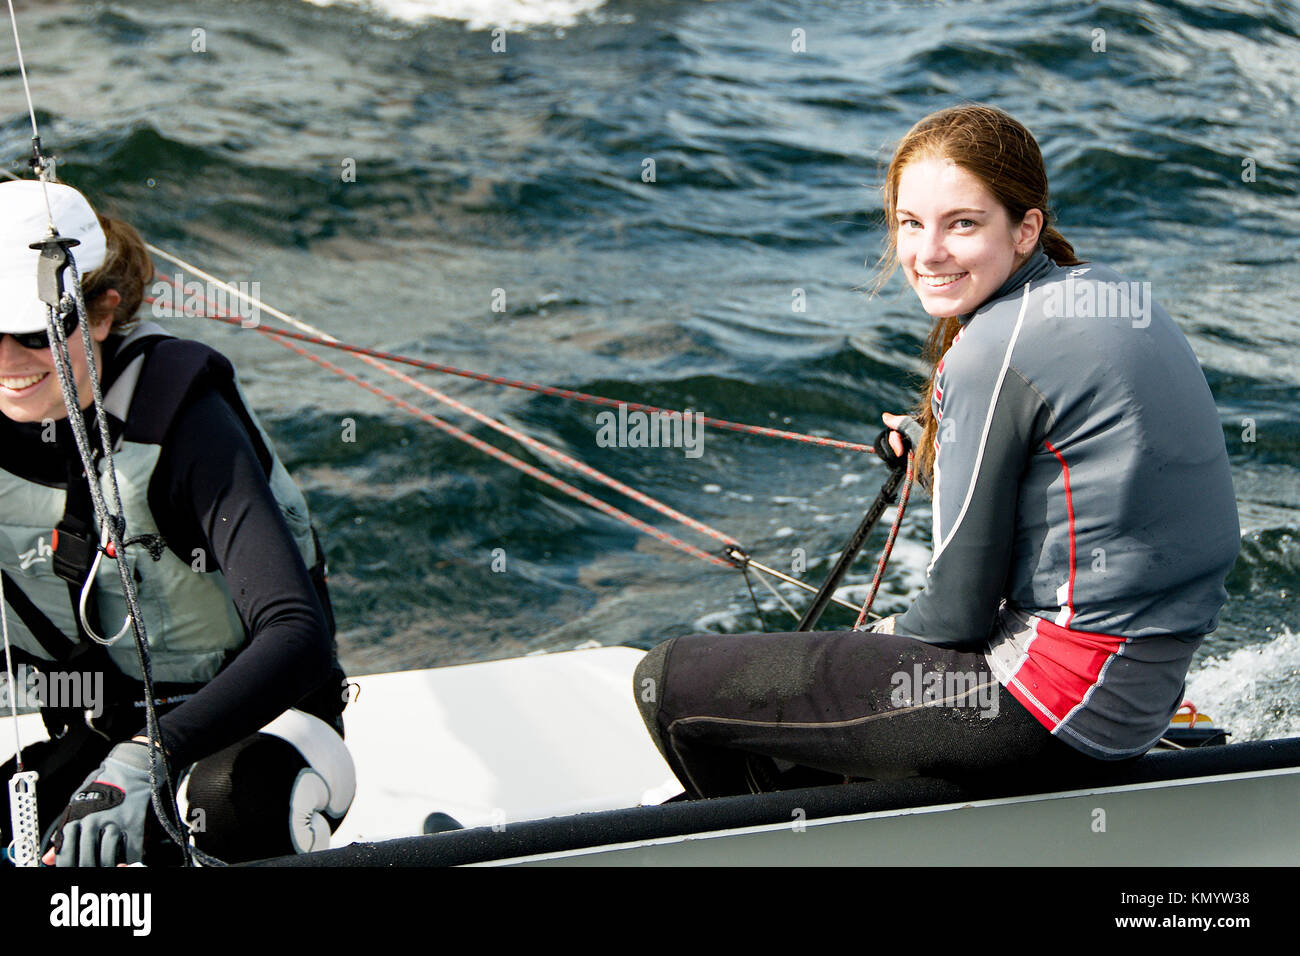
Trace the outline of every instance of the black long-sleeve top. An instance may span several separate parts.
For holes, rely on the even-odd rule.
[[[179,413],[166,438],[147,492],[150,509],[167,547],[189,563],[197,548],[206,556],[208,569],[221,569],[250,640],[228,666],[193,695],[160,718],[160,729],[173,767],[181,768],[249,735],[322,685],[330,673],[334,655],[325,615],[300,552],[276,502],[247,431],[225,399],[213,389],[198,394]],[[66,487],[69,461],[78,457],[68,420],[56,423],[56,442],[42,441],[42,423],[15,423],[0,415],[0,440],[6,447],[3,466],[22,477],[52,486]],[[105,346],[105,391],[115,375],[112,338]],[[93,407],[85,415],[93,422]]]

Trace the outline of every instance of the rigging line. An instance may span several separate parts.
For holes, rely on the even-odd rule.
[[[147,248],[154,254],[172,263],[212,282],[217,286],[260,309],[278,317],[291,324],[300,327],[304,324],[277,309],[243,293],[239,290],[180,258],[166,252],[148,243]],[[760,572],[811,593],[817,593],[817,588],[784,573],[768,567],[751,559],[740,547],[730,548],[723,549],[728,555],[730,563],[720,562],[712,555],[702,552],[696,556],[701,556],[711,564],[721,564],[725,566],[737,566],[743,562]],[[867,446],[856,446],[851,443],[840,442],[832,439],[821,439],[814,436],[801,436],[796,433],[782,432],[778,430],[764,428],[760,426],[747,426],[755,429],[757,433],[777,437],[797,439],[808,438],[817,443],[831,444],[855,450],[860,447],[874,452],[874,448]],[[856,605],[836,597],[831,597],[831,602],[856,612],[860,610]],[[406,403],[401,404],[422,419],[427,413]],[[591,505],[606,513],[619,510],[601,503]],[[724,422],[720,420],[714,420],[720,427],[741,428],[736,423]],[[0,167],[0,174],[14,180],[22,178]],[[335,339],[333,343],[329,342],[330,337],[322,336],[322,343],[332,346],[340,343]],[[374,390],[373,386],[358,379],[356,383],[369,390]],[[697,549],[687,545],[682,550],[694,554]],[[339,370],[339,374],[350,379],[356,378],[348,373]],[[579,492],[575,497],[585,501],[586,492]],[[278,330],[258,328],[266,334],[272,334]],[[642,523],[633,518],[629,523],[639,527]],[[312,361],[317,361],[316,357],[304,352]],[[880,616],[870,612],[869,617],[876,619]],[[277,341],[287,345],[283,338],[276,338]],[[655,534],[648,530],[653,536],[658,537],[662,532]],[[546,477],[541,479],[545,483],[550,483]],[[652,528],[648,524],[645,529]],[[226,318],[217,316],[212,318]],[[599,500],[592,498],[593,502]],[[325,367],[332,367],[327,364]]]
[[[273,336],[278,343],[343,376],[369,391],[386,398],[425,420],[434,419],[438,427],[454,435],[465,435],[466,442],[492,456],[504,461],[508,459],[519,461],[506,453],[477,439],[417,408],[388,395],[369,383],[293,345],[283,336],[276,336],[277,330],[258,325],[253,327],[264,334]],[[321,339],[322,343],[331,347],[343,344],[336,338],[313,327],[254,297],[248,295],[234,286],[191,264],[154,246],[147,244],[147,248],[153,253],[226,291],[239,299]],[[681,550],[702,557],[710,563],[725,566],[751,566],[763,573],[814,594],[818,593],[818,588],[752,560],[745,551],[729,539],[723,536],[727,543],[723,550],[730,563],[720,562],[716,557],[683,542]],[[611,516],[621,515],[625,513],[575,488],[575,497]],[[627,520],[631,525],[660,540],[668,542],[678,540],[628,515]],[[391,376],[421,388],[421,384],[407,376],[371,358],[368,362]],[[544,482],[558,488],[566,483],[520,462],[526,473],[532,474]],[[860,610],[857,605],[831,595],[829,601],[855,612]],[[163,281],[175,286],[174,279],[159,274]],[[231,316],[204,316],[229,321]],[[205,295],[205,303],[210,306],[216,305]],[[693,527],[697,522],[688,518],[688,526]],[[579,462],[580,470],[590,467]],[[864,445],[874,454],[874,447]],[[873,619],[880,615],[870,614]],[[365,356],[357,356],[365,361]]]
[[[374,367],[409,386],[466,415],[547,457],[554,459],[589,478],[604,484],[678,523],[727,545],[736,544],[734,538],[678,510],[643,493],[583,462],[479,411],[404,373],[368,356],[358,355],[358,359]],[[255,326],[258,331],[269,335],[274,334],[273,330]],[[338,341],[325,333],[319,333],[322,337]],[[174,280],[164,277],[164,281],[174,284]]]
[[[747,568],[743,567],[741,569],[748,591],[761,627],[764,633],[768,633],[768,628],[752,586]],[[766,580],[761,577],[760,580]]]
[[[915,476],[915,454],[908,450],[907,469],[896,514],[876,569],[869,594],[854,626],[855,631],[860,629],[872,607],[882,580],[884,571],[893,549],[903,518]]]
[[[32,127],[33,137],[37,137],[39,133],[35,116],[33,101],[31,96],[25,64],[12,0],[8,0],[8,9],[14,37],[18,63],[25,93]]]
[[[764,565],[753,559],[740,548],[725,548],[724,552],[732,562],[738,566],[751,567],[763,573],[807,592],[815,594],[820,593],[818,588],[782,572]],[[855,612],[860,611],[857,605],[832,595],[829,601]],[[880,616],[873,613],[871,617],[876,618]]]
[[[541,385],[464,369],[383,351],[280,329],[266,328],[267,333],[338,350],[412,366],[424,370],[453,375],[493,384],[611,408],[624,407],[629,411],[639,411],[654,414],[682,415],[686,412],[641,403],[629,402],[558,387]],[[876,454],[873,446],[836,439],[729,421],[702,415],[700,419],[705,426],[808,444]],[[248,327],[236,317],[205,314],[194,316],[237,326]],[[174,279],[159,274],[158,278],[175,286]]]
[[[751,567],[760,572],[777,578],[811,593],[817,593],[817,588],[753,560],[735,542],[729,542],[724,551],[728,560],[723,560],[652,526],[485,442],[343,369],[274,334],[272,330],[257,326],[258,331],[271,336],[276,343],[339,375],[479,450],[598,510],[690,555],[721,567]],[[833,602],[854,611],[858,610],[856,605],[838,598],[831,598]],[[800,617],[778,592],[773,592],[795,617]],[[766,586],[771,587],[764,579],[759,578]]]
[[[479,450],[596,509],[688,554],[722,567],[733,567],[732,563],[709,553],[662,531],[541,470],[437,417],[320,357],[287,341],[275,339],[278,344],[305,357],[324,368],[337,374]]]
[[[3,581],[4,576],[0,575],[0,626],[3,630],[3,638],[8,684],[8,692],[15,739],[16,770],[21,773],[24,768],[22,757],[22,746],[18,723],[17,702],[18,691],[13,664]]]
[[[39,131],[29,84],[16,18],[12,0],[8,0],[8,8],[15,44],[17,58],[32,128],[33,160],[43,160],[39,145]],[[43,184],[42,190],[47,212],[47,220],[52,234],[54,231],[52,212],[49,201],[48,190],[44,188],[47,173],[43,161],[38,167],[34,161],[33,165],[37,170],[40,180]],[[20,178],[13,175],[14,180]]]
[[[752,567],[759,571],[814,594],[819,590],[815,587],[755,561],[737,544],[730,542],[723,549],[727,562],[679,540],[564,482],[486,443],[342,369],[335,365],[308,352],[285,338],[274,336],[274,330],[259,325],[254,327],[284,347],[345,378],[486,453],[599,510],[689,554],[723,567]],[[859,610],[856,605],[832,596],[831,601],[853,611]],[[411,381],[409,377],[385,367],[380,363],[374,363],[391,374],[399,375],[404,381]],[[175,285],[169,277],[161,276],[163,280]],[[206,305],[215,306],[213,302],[205,297]],[[235,288],[222,282],[222,287]]]
[[[74,257],[64,249],[64,265],[71,279],[71,292],[63,291],[56,306],[46,302],[46,322],[52,358],[76,446],[86,475],[97,523],[111,540],[141,670],[146,716],[147,746],[152,807],[163,828],[180,849],[187,867],[197,858],[213,863],[220,862],[189,846],[187,838],[180,833],[175,787],[167,764],[156,709],[150,649],[135,584],[125,559],[125,525],[116,467],[80,276]],[[104,464],[104,478],[99,480],[72,366],[67,337],[61,319],[65,305],[76,314],[83,345]],[[110,511],[100,481],[107,485],[114,510]],[[49,239],[45,242],[58,245],[62,240]],[[51,260],[42,258],[43,269]]]
[[[76,384],[71,379],[71,364],[60,314],[66,301],[76,310],[84,341],[98,424],[105,430],[105,415],[91,344],[79,273],[73,256],[67,252],[68,243],[62,247],[66,267],[72,278],[72,297],[64,292],[57,304],[46,303],[46,319],[53,361],[76,441],[92,492],[92,501],[100,515],[101,527],[107,526],[114,545],[125,598],[131,613],[135,642],[141,665],[145,692],[151,796],[152,805],[165,830],[180,846],[187,866],[192,862],[190,848],[168,819],[163,805],[164,793],[172,811],[176,813],[176,798],[169,771],[160,753],[161,739],[153,701],[151,665],[133,585],[126,569],[123,547],[115,521],[107,521],[107,510],[93,476],[93,466],[88,453],[88,437],[76,398]],[[41,153],[39,133],[12,0],[8,0],[8,8],[33,132],[31,165],[37,172],[47,213],[47,242],[59,235],[53,220],[48,187],[54,171]],[[114,499],[120,511],[120,499],[106,429],[101,436],[108,462]],[[7,643],[7,615],[4,621]]]
[[[778,601],[796,620],[800,620],[800,615],[778,590],[764,577],[759,576],[759,580],[772,594]]]
[[[149,251],[163,259],[200,277],[223,289],[228,293],[282,320],[298,329],[306,329],[304,334],[317,333],[318,330],[278,309],[246,294],[227,282],[222,281],[211,273],[207,272],[194,265],[155,246],[146,243]],[[830,438],[821,438],[793,432],[784,432],[779,429],[765,428],[760,425],[743,425],[720,419],[711,419],[717,427],[730,428],[734,431],[751,431],[755,433],[773,437],[786,438],[790,440],[806,441],[810,444],[826,445],[840,447],[845,447],[845,449],[875,451],[874,447],[863,445],[856,445],[851,442],[844,442]],[[748,562],[758,571],[808,592],[816,594],[816,588],[809,584],[766,566],[756,561],[751,561],[748,554],[740,548],[732,548],[731,539],[723,535],[718,539],[728,541],[728,548],[723,549],[733,564]],[[330,347],[342,347],[343,343],[327,333],[321,333],[317,335],[322,345]],[[371,362],[378,368],[390,375],[415,384],[413,380],[392,368],[388,368],[380,362]],[[274,336],[289,337],[291,333],[286,333],[285,330],[256,327],[261,332]],[[835,604],[843,606],[854,611],[859,610],[857,606],[833,596],[830,600]],[[11,179],[21,178],[5,169],[0,169],[0,173]],[[227,322],[231,321],[230,316],[203,316],[209,319],[216,319]],[[636,406],[647,410],[662,411],[652,406]],[[712,555],[707,555],[707,561],[711,563],[719,563]],[[394,356],[394,360],[404,363],[404,359]],[[173,281],[164,276],[164,280],[175,286]],[[302,352],[315,362],[315,357]],[[279,342],[287,344],[282,338],[276,338]],[[871,618],[878,618],[880,615],[870,614]],[[343,377],[352,377],[343,372]],[[415,360],[408,360],[412,364],[416,364]],[[688,522],[693,523],[695,519],[688,519]],[[594,506],[603,511],[604,507]],[[212,304],[211,299],[207,299],[208,304]],[[369,384],[362,387],[370,389]],[[420,384],[416,384],[416,388],[420,388]],[[590,466],[580,466],[582,469]],[[358,358],[365,358],[360,354]],[[418,412],[422,416],[425,412]],[[592,501],[599,501],[594,497]],[[646,529],[652,525],[645,525]],[[711,420],[706,418],[706,423]],[[693,527],[692,523],[687,527]],[[632,519],[634,523],[637,519]]]
[[[269,336],[279,344],[340,375],[371,392],[397,405],[484,452],[517,468],[605,513],[681,550],[719,566],[730,567],[752,567],[756,570],[814,594],[818,593],[818,588],[755,561],[732,539],[722,536],[726,545],[723,550],[729,560],[723,561],[630,516],[618,509],[549,475],[522,462],[518,459],[409,404],[297,346],[287,339],[276,335],[276,331],[259,325],[254,327],[257,331]],[[635,500],[644,500],[656,510],[676,511],[633,489],[628,490]],[[387,368],[380,363],[372,363],[419,389],[422,384],[395,370]],[[833,596],[830,601],[855,612],[860,610],[857,605]],[[574,462],[577,469],[585,473],[590,468],[594,478],[603,474],[580,462]],[[682,514],[688,527],[703,524]],[[623,483],[610,478],[615,487]],[[163,276],[163,281],[172,282],[170,278]],[[216,305],[207,299],[208,306]]]

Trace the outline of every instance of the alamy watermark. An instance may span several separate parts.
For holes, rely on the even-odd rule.
[[[622,448],[665,447],[682,448],[687,459],[696,459],[702,457],[704,434],[704,415],[687,409],[683,412],[669,411],[648,412],[628,409],[627,404],[619,403],[617,413],[608,410],[597,413],[596,420],[599,427],[596,436],[596,446],[603,448],[617,447]]]
[[[0,670],[0,713],[8,713],[12,704],[21,709],[34,710],[45,707],[66,708],[88,711],[94,719],[102,715],[105,702],[103,673],[51,671],[47,673],[20,663],[14,669],[14,684],[12,691],[6,672]]]
[[[109,892],[83,891],[75,883],[67,893],[61,892],[53,894],[50,898],[51,911],[49,917],[50,926],[58,928],[107,928],[114,927],[129,928],[134,936],[148,936],[151,931],[151,892]]]
[[[195,279],[185,280],[183,274],[178,273],[169,279],[158,279],[151,288],[152,313],[155,318],[166,318],[184,315],[199,316],[215,315],[238,318],[242,328],[254,328],[260,325],[260,309],[254,303],[261,300],[260,281],[241,281],[233,283],[201,282]]]
[[[891,678],[891,705],[898,708],[913,706],[944,706],[956,708],[970,707],[976,709],[980,717],[988,719],[996,717],[999,711],[999,684],[991,675],[974,671],[936,670],[916,663],[910,671],[896,671]]]
[[[1052,283],[1044,289],[1044,315],[1051,316],[1090,318],[1130,318],[1134,328],[1145,328],[1150,325],[1153,301],[1150,282],[1126,281],[1111,282],[1088,280],[1075,282],[1076,277],[1088,273],[1089,267],[1071,270],[1064,282]]]

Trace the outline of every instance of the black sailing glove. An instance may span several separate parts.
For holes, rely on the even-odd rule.
[[[58,831],[53,844],[56,851],[56,866],[114,866],[120,863],[136,863],[142,860],[145,823],[151,800],[148,745],[133,741],[118,744],[109,753],[100,767],[86,779],[72,798],[57,826]]]
[[[883,429],[874,442],[875,451],[882,461],[892,469],[905,467],[907,452],[919,445],[923,434],[922,426],[913,418],[907,417],[901,427],[897,429],[887,427]],[[889,441],[889,436],[896,431],[903,440],[904,454],[900,457],[894,451]]]

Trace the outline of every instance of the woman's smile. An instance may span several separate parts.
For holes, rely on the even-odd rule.
[[[48,371],[24,376],[0,376],[0,387],[14,397],[19,397],[28,392],[48,375]]]
[[[949,286],[966,277],[970,273],[964,272],[945,275],[929,275],[922,273],[917,273],[917,277],[926,285],[932,288],[941,288]]]
[[[8,334],[0,339],[0,413],[16,422],[37,422],[63,419],[68,415],[49,348],[26,349]],[[92,395],[80,331],[75,329],[68,339],[69,351],[77,392],[83,408],[91,403]],[[92,327],[92,340],[98,362],[102,360],[100,344],[107,335],[110,327],[107,321]]]

